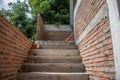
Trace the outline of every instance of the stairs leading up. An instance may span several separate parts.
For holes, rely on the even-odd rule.
[[[85,70],[85,68],[83,64],[81,63],[39,63],[41,64],[37,63],[24,63],[23,66],[25,69],[29,69],[30,72],[84,72]]]
[[[82,60],[80,56],[29,56],[28,59],[31,60],[35,60],[36,63],[80,63]]]
[[[19,78],[18,76],[18,80],[88,80],[88,74],[84,73],[60,73],[62,72],[57,73],[45,72],[31,72],[29,73],[22,73],[18,74]]]
[[[17,80],[89,80],[89,76],[86,72],[85,74],[85,68],[83,63],[82,65],[82,60],[78,50],[77,51],[77,47],[72,43],[68,43],[61,41],[56,41],[55,43],[51,41],[52,42],[48,41],[49,42],[42,41],[42,45],[40,46],[44,46],[44,48],[40,49],[33,49],[32,48],[31,53],[37,54],[35,55],[29,55],[27,58],[27,62],[26,60],[22,67],[23,71],[19,73],[18,74]],[[41,44],[41,42],[39,43]]]
[[[73,50],[69,49],[34,49],[30,51],[32,51],[32,52],[40,56],[79,56],[79,51],[76,49]]]
[[[36,43],[40,44],[42,49],[47,49],[45,48],[50,49],[78,49],[76,45],[75,46],[74,42],[70,42],[60,41],[37,41]]]

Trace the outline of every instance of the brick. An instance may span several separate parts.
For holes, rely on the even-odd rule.
[[[81,57],[82,55],[83,63],[84,63],[86,67],[86,71],[90,74],[90,80],[115,80],[115,66],[114,61],[113,48],[111,35],[110,26],[109,18],[104,18],[103,16],[103,18],[85,37],[78,45],[78,47],[80,51]],[[76,31],[77,39],[80,36],[89,24],[90,22],[102,6],[102,5],[106,3],[106,0],[81,0],[81,4],[78,10],[78,13],[77,13],[75,22],[76,26]]]
[[[20,71],[21,65],[24,61],[26,57],[28,54],[28,53],[32,46],[32,42],[21,32],[13,25],[6,19],[4,18],[6,17],[0,16],[0,39],[1,37],[0,42],[0,79],[3,80],[16,80],[16,75],[18,71],[19,69]]]

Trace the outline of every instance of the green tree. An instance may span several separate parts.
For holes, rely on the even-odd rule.
[[[33,40],[36,38],[34,38],[35,32],[35,27],[36,17],[30,18],[29,17],[27,14],[31,13],[30,12],[28,4],[24,1],[25,2],[20,2],[20,0],[16,0],[18,1],[14,3],[9,3],[9,5],[10,9],[6,10],[2,9],[3,10],[0,10],[1,13],[7,17],[10,21],[11,22],[18,28],[21,30],[19,31],[21,31],[29,38]]]
[[[47,24],[69,24],[69,0],[29,0],[29,2],[32,8],[33,14],[39,14],[40,13],[42,17],[44,23]]]

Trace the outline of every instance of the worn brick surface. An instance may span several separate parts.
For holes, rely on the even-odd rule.
[[[111,80],[115,79],[114,61],[113,50],[111,38],[111,35],[109,25],[109,20],[104,20],[106,19],[102,20],[97,26],[96,24],[96,28],[93,29],[82,41],[83,42],[80,42],[78,46],[79,46],[80,51],[82,58],[83,56],[83,61],[86,67],[87,72],[90,73],[91,77],[90,75],[91,80]]]
[[[95,28],[90,31],[84,39],[80,42],[79,42],[78,46],[80,51],[81,57],[82,55],[83,63],[84,63],[86,67],[86,71],[90,74],[90,80],[115,80],[115,70],[114,59],[113,50],[111,34],[110,29],[110,25],[109,18],[103,17],[103,18],[95,27]],[[96,14],[103,4],[107,3],[106,2],[105,0],[82,0],[81,2],[81,6],[79,8],[78,12],[76,16],[76,28],[77,38],[79,37],[89,24],[90,22]],[[94,6],[93,4],[94,2]]]
[[[16,74],[21,67],[21,65],[23,62],[28,53],[28,52],[30,49],[32,45],[32,42],[22,33],[14,26],[7,20],[4,18],[6,17],[0,16],[0,80],[15,80],[16,78]]]
[[[76,30],[76,37],[78,38],[85,29],[86,27],[90,22],[95,15],[101,7],[105,2],[107,0],[81,0],[81,4],[78,10],[79,10],[76,16],[75,23],[77,25]]]

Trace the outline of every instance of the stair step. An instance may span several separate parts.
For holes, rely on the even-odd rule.
[[[27,69],[31,72],[84,72],[85,70],[85,68],[83,64],[81,63],[77,64],[79,63],[39,63],[41,64],[37,63],[24,63],[23,66],[24,69]]]
[[[17,79],[18,80],[89,80],[89,75],[86,73],[56,73],[42,72],[32,72],[30,73],[19,73]]]
[[[79,56],[80,55],[78,50],[74,49],[73,50],[65,49],[33,49],[30,51],[38,55],[43,56]]]
[[[36,43],[41,45],[41,48],[44,49],[78,49],[78,47],[72,42],[58,41],[37,41]]]
[[[82,60],[80,56],[30,56],[29,55],[28,60],[35,60],[35,63],[81,63]]]

